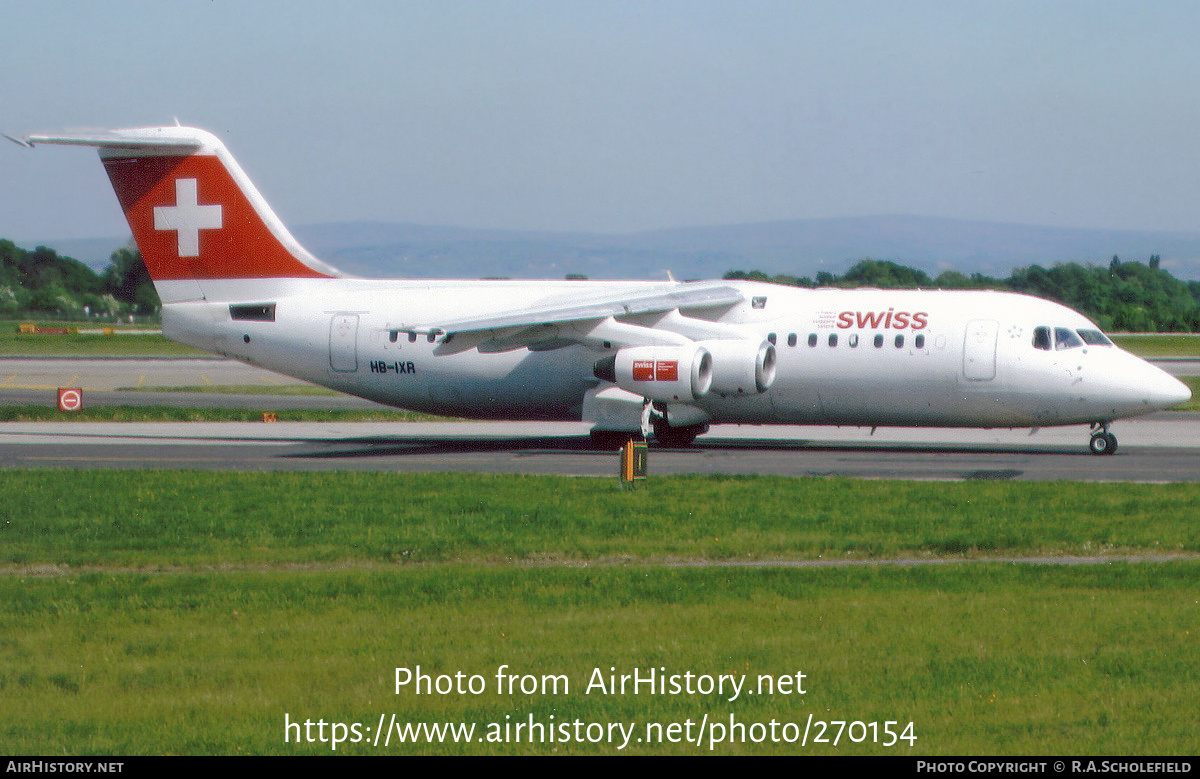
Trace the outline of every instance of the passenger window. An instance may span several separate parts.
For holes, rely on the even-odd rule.
[[[797,336],[794,332],[788,335],[787,343],[789,347],[795,347],[797,343]]]
[[[396,343],[398,339],[399,332],[394,330],[389,332],[389,339],[391,343]]]
[[[873,344],[875,348],[882,348],[883,344],[883,336],[880,334],[876,334],[874,337]]]
[[[1047,351],[1052,349],[1050,327],[1039,326],[1034,329],[1033,344],[1034,348]]]
[[[818,340],[818,336],[814,332],[808,336],[808,345],[811,347],[816,347]]]
[[[895,336],[895,348],[903,348],[904,344],[904,335],[900,334]]]
[[[922,334],[918,334],[915,338],[914,344],[917,349],[924,349],[925,336]]]
[[[417,334],[414,332],[408,332],[408,339],[410,343],[416,342],[417,338]]]
[[[859,337],[856,333],[849,336],[848,343],[851,348],[856,348],[859,341]]]
[[[828,340],[828,345],[831,347],[836,347],[838,342],[838,335],[835,333],[829,335]]]
[[[776,345],[777,341],[777,333],[769,333],[768,340],[772,345]]]
[[[1062,350],[1081,347],[1084,345],[1083,341],[1074,331],[1067,328],[1057,327],[1055,331],[1056,350]]]

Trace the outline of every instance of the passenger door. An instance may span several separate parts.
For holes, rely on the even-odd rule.
[[[989,381],[995,378],[998,329],[998,322],[994,320],[972,320],[967,325],[964,339],[963,362],[963,375],[968,381]]]
[[[338,314],[333,316],[331,320],[329,340],[329,358],[331,368],[337,372],[355,372],[357,368],[357,337],[359,318],[357,314]]]

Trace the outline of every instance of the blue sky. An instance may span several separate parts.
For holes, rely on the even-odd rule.
[[[361,219],[495,228],[621,232],[668,227],[879,214],[909,214],[1061,226],[1200,231],[1200,4],[1189,2],[240,2],[8,2],[0,4],[0,130],[12,134],[68,128],[170,124],[174,117],[218,133],[287,223],[300,224]],[[0,236],[22,240],[120,235],[128,232],[93,151],[47,147],[31,151],[6,143],[0,146]]]

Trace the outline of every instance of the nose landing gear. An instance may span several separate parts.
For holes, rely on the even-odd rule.
[[[1110,423],[1106,422],[1093,423],[1092,427],[1094,431],[1089,442],[1089,449],[1093,454],[1100,455],[1110,455],[1116,452],[1118,443],[1116,437],[1108,431]]]

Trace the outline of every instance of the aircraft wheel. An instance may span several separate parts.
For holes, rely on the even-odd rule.
[[[660,445],[673,448],[690,446],[699,435],[707,431],[707,425],[694,425],[675,427],[669,425],[663,420],[653,423],[654,437]]]
[[[1110,455],[1116,452],[1117,446],[1117,439],[1113,434],[1101,432],[1093,435],[1089,443],[1089,448],[1092,453],[1098,455]]]

